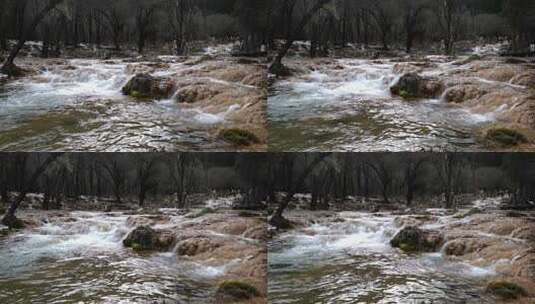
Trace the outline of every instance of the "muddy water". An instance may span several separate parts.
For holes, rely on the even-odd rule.
[[[391,96],[389,89],[399,75],[395,75],[393,71],[394,62],[377,63],[370,60],[340,59],[333,64],[310,73],[294,77],[275,83],[268,99],[268,115],[270,123],[270,149],[274,151],[414,151],[435,149],[461,150],[468,151],[481,149],[473,135],[474,130],[494,121],[492,116],[475,114],[455,106],[447,104],[438,99],[433,99],[410,102]],[[451,68],[450,64],[439,65],[438,73]]]
[[[440,253],[417,255],[406,255],[390,247],[389,241],[396,232],[393,216],[386,214],[371,214],[354,212],[345,212],[337,214],[345,221],[334,223],[328,219],[323,223],[314,224],[304,229],[297,230],[280,235],[269,244],[269,291],[270,303],[493,303],[483,294],[486,278],[495,274],[492,268],[478,268],[463,263],[446,261]]]
[[[213,299],[214,289],[214,280],[225,273],[226,265],[209,266],[178,259],[174,252],[140,255],[122,247],[122,240],[133,227],[127,226],[127,216],[121,213],[106,213],[74,212],[67,217],[51,219],[51,222],[33,230],[28,230],[0,241],[0,303],[165,303],[206,303]],[[177,221],[182,220],[176,215],[172,220]]]
[[[213,138],[213,130],[221,127],[232,108],[220,113],[205,113],[202,108],[183,108],[173,100],[153,101],[137,101],[121,95],[121,89],[133,75],[127,73],[127,64],[121,61],[107,62],[96,60],[69,60],[65,66],[51,66],[39,75],[7,83],[0,90],[0,150],[19,151],[101,151],[206,150],[225,149],[229,146]],[[172,64],[171,69],[177,70],[187,68],[179,64]]]

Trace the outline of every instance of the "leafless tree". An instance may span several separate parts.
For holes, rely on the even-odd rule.
[[[17,76],[21,74],[20,69],[15,66],[14,61],[17,56],[27,41],[35,31],[37,27],[45,17],[61,3],[64,1],[62,0],[48,0],[45,5],[32,19],[27,26],[23,20],[19,26],[19,35],[17,44],[13,47],[3,65],[0,72],[12,76]],[[28,0],[20,0],[22,7],[25,8]],[[25,10],[23,8],[22,15],[24,21]]]
[[[21,182],[23,183],[18,194],[10,204],[5,214],[2,219],[1,223],[10,228],[15,228],[21,226],[20,220],[16,218],[15,214],[17,209],[25,198],[27,194],[35,185],[40,176],[46,171],[48,167],[58,159],[63,153],[55,153],[48,156],[44,162],[40,163],[30,175],[27,180],[24,175]],[[27,160],[27,155],[22,155],[21,159],[22,164],[25,168]]]

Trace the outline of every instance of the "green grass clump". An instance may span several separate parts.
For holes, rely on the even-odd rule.
[[[410,99],[414,97],[407,91],[405,90],[400,90],[399,92],[399,96],[403,98],[404,99]]]
[[[215,213],[215,210],[209,207],[207,207],[202,209],[198,212],[188,216],[188,218],[197,218],[208,214]]]
[[[488,284],[487,288],[487,292],[502,298],[505,299],[517,299],[523,296],[527,296],[527,293],[524,288],[514,283],[506,281],[493,281]]]
[[[224,296],[228,296],[238,300],[249,299],[256,297],[260,295],[260,293],[257,288],[247,283],[239,281],[234,281],[225,281],[219,284],[218,291],[217,289],[217,294]]]
[[[246,130],[238,129],[225,129],[220,132],[219,137],[226,141],[238,146],[249,146],[260,142],[259,138],[253,133]]]
[[[409,244],[405,243],[401,243],[399,246],[399,247],[403,252],[408,253],[413,253],[418,251],[418,248],[416,246]]]
[[[487,132],[486,139],[493,142],[500,144],[504,146],[516,146],[523,143],[529,142],[525,135],[524,135],[518,131],[510,129],[504,128],[495,128],[497,129],[492,129]]]

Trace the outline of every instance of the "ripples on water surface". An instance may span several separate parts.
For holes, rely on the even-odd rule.
[[[270,123],[270,149],[274,151],[415,151],[441,148],[471,150],[480,150],[472,133],[475,128],[492,121],[492,116],[475,114],[437,100],[427,100],[408,102],[392,97],[388,89],[397,77],[393,72],[393,63],[373,63],[368,60],[338,60],[338,64],[345,69],[341,70],[336,69],[315,71],[303,76],[293,77],[288,80],[275,83],[268,100],[268,115]]]
[[[67,67],[53,67],[37,76],[26,78],[6,84],[0,91],[0,150],[19,151],[48,151],[52,150],[71,151],[141,151],[164,150],[170,151],[224,149],[229,147],[225,143],[215,140],[211,134],[214,129],[224,123],[226,112],[214,114],[205,113],[200,109],[183,109],[176,102],[169,100],[151,102],[135,101],[121,95],[120,91],[132,75],[128,75],[126,71],[127,63],[92,60],[70,60]],[[181,68],[180,64],[173,64],[172,68]]]
[[[225,264],[220,267],[205,266],[191,262],[177,260],[176,254],[172,252],[154,254],[145,256],[136,254],[122,246],[122,240],[130,229],[126,223],[127,216],[119,213],[106,214],[98,213],[78,212],[71,214],[77,221],[50,223],[34,230],[30,230],[6,239],[0,239],[0,303],[164,303],[208,303],[214,294],[213,279],[224,273]]]
[[[492,270],[473,267],[466,264],[446,262],[439,253],[412,256],[400,253],[389,246],[389,241],[396,232],[392,216],[376,216],[358,213],[344,213],[345,222],[322,224],[315,224],[303,230],[298,230],[280,235],[269,244],[269,291],[270,303],[436,303],[492,303],[491,299],[485,299],[483,293],[485,276],[493,274]]]

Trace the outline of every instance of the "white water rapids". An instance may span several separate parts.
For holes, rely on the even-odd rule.
[[[235,104],[220,113],[209,113],[200,108],[185,108],[173,100],[149,101],[137,101],[121,94],[121,89],[133,75],[128,73],[128,64],[120,60],[112,61],[73,59],[56,66],[49,64],[39,75],[9,82],[0,87],[0,149],[22,151],[47,151],[51,150],[72,151],[142,151],[163,150],[172,151],[181,150],[216,149],[225,148],[227,144],[214,140],[211,136],[212,130],[226,123],[226,117],[237,109]],[[191,68],[178,63],[171,63],[168,73],[181,69]],[[153,74],[162,76],[158,71]]]
[[[313,220],[314,224],[278,235],[269,244],[269,291],[270,303],[438,303],[492,303],[493,300],[483,293],[486,280],[496,275],[494,267],[477,267],[466,263],[449,260],[442,253],[406,254],[390,246],[389,242],[399,229],[394,222],[394,215],[388,213],[340,212],[335,216],[343,220],[336,220],[332,217],[327,217],[323,220]],[[465,219],[455,219],[452,215],[439,215],[439,225],[427,228],[441,228],[444,224]],[[473,205],[479,208],[491,206],[500,199],[477,200]],[[440,214],[443,210],[434,210]],[[307,218],[306,212],[302,215]]]
[[[61,217],[51,217],[51,221],[37,228],[25,230],[18,234],[0,240],[0,303],[165,303],[205,303],[214,296],[213,281],[224,274],[229,265],[205,265],[178,258],[174,251],[140,255],[122,245],[122,241],[128,232],[134,228],[127,224],[128,215],[118,212],[109,213],[91,212],[73,212]],[[172,222],[184,221],[184,217],[173,215]]]
[[[353,59],[336,59],[333,65],[324,67],[320,62],[315,71],[276,82],[268,99],[268,114],[271,125],[270,134],[270,148],[274,151],[415,151],[445,148],[452,149],[475,150],[479,149],[472,133],[475,128],[493,121],[493,116],[472,113],[459,107],[443,102],[439,99],[432,99],[410,102],[391,96],[389,89],[399,77],[393,71],[394,62]],[[457,68],[449,63],[440,63],[434,74]]]

